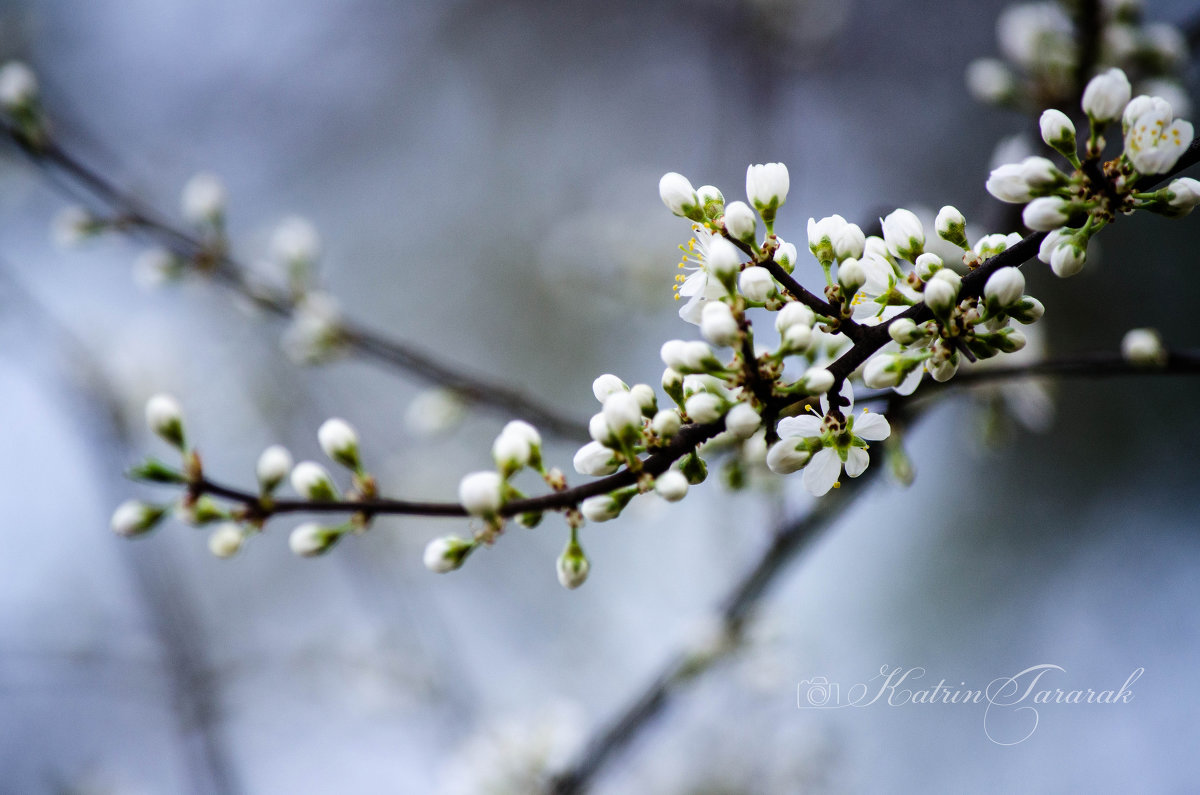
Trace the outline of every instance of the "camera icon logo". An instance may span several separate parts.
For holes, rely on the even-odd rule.
[[[830,683],[826,677],[820,676],[807,680],[799,681],[797,693],[797,705],[799,709],[812,708],[832,708],[840,706],[840,687],[838,683]]]

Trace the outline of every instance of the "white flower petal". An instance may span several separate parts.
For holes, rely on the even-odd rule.
[[[805,469],[802,482],[805,488],[815,496],[822,496],[827,493],[837,481],[841,471],[842,463],[835,450],[831,448],[824,448],[814,455]]]
[[[852,447],[847,452],[847,459],[845,463],[845,470],[847,475],[852,478],[857,477],[865,471],[869,463],[869,454],[863,448]]]
[[[876,413],[866,413],[856,416],[853,428],[853,433],[860,438],[869,441],[879,441],[887,438],[890,433],[890,426],[887,420],[883,415]]]
[[[806,415],[785,418],[779,421],[777,429],[780,436],[789,437],[813,437],[820,436],[821,432],[820,428],[822,419],[807,413]]]

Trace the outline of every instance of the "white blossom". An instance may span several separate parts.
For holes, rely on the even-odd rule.
[[[1164,173],[1172,168],[1192,141],[1194,132],[1192,124],[1186,121],[1173,119],[1173,112],[1169,104],[1151,97],[1151,102],[1146,104],[1136,115],[1129,116],[1127,129],[1125,133],[1125,155],[1140,174],[1155,174]]]
[[[699,326],[703,306],[709,301],[726,295],[726,289],[718,278],[714,278],[709,268],[710,253],[715,241],[728,242],[697,225],[694,229],[694,235],[685,248],[685,256],[680,266],[685,272],[676,278],[680,281],[675,287],[678,297],[689,299],[679,310],[680,317],[686,321]]]

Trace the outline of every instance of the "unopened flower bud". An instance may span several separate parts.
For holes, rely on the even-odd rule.
[[[598,441],[591,441],[580,448],[574,455],[573,462],[574,468],[581,474],[591,476],[606,476],[617,471],[619,465],[612,450]]]
[[[701,203],[705,217],[711,220],[718,218],[724,213],[725,204],[723,195],[719,189],[711,185],[704,185],[697,189],[697,194]]]
[[[846,258],[838,267],[837,278],[845,296],[849,299],[866,281],[866,272],[859,260],[852,258]]]
[[[628,390],[628,385],[618,377],[612,374],[603,374],[595,379],[592,386],[594,395],[601,404],[606,400],[608,396],[617,392]]]
[[[216,527],[210,534],[208,538],[208,546],[211,553],[218,558],[229,558],[236,554],[242,547],[245,537],[243,530],[239,525],[233,522],[224,522]]]
[[[685,410],[693,422],[704,424],[714,422],[720,419],[727,406],[726,402],[718,395],[708,392],[699,392],[686,399]]]
[[[822,394],[828,391],[833,385],[835,380],[833,374],[827,369],[820,367],[812,367],[807,370],[802,378],[806,388],[811,394]]]
[[[1009,203],[1026,203],[1033,197],[1030,185],[1025,181],[1022,164],[1011,163],[1002,165],[992,170],[985,184],[986,190],[999,200]]]
[[[166,513],[166,509],[161,506],[154,505],[131,499],[121,504],[114,512],[110,521],[111,530],[122,537],[133,537],[145,533],[154,528]]]
[[[504,503],[502,494],[503,480],[498,473],[491,471],[482,471],[466,475],[460,482],[458,493],[460,502],[468,513],[475,516],[494,517]]]
[[[661,199],[672,213],[681,217],[686,217],[694,221],[703,222],[705,218],[699,197],[689,181],[679,173],[669,172],[660,179],[659,190]]]
[[[580,545],[571,540],[557,560],[556,565],[557,576],[560,583],[564,588],[571,589],[579,588],[586,580],[590,569],[590,564]]]
[[[898,318],[890,323],[888,327],[888,331],[891,338],[902,345],[909,345],[925,336],[918,328],[915,322],[909,318]]]
[[[726,206],[724,217],[725,228],[730,236],[752,246],[756,241],[756,228],[757,224],[753,209],[743,202],[735,201]]]
[[[678,432],[682,425],[682,421],[677,410],[665,409],[656,413],[651,421],[651,428],[655,434],[664,439],[672,437]]]
[[[657,399],[652,387],[646,384],[635,384],[629,391],[636,401],[645,416],[652,416],[657,409]]]
[[[225,187],[221,180],[213,174],[200,173],[193,176],[185,185],[182,195],[182,210],[184,218],[195,224],[218,224],[224,215],[227,199]]]
[[[0,108],[14,114],[30,107],[37,100],[38,86],[36,75],[26,64],[11,60],[0,67]]]
[[[338,499],[337,491],[328,473],[320,464],[309,461],[303,461],[295,466],[291,475],[291,485],[298,494],[310,500],[334,500]]]
[[[322,554],[330,549],[340,538],[340,534],[336,529],[323,526],[313,521],[299,525],[289,534],[289,549],[298,556],[311,557]]]
[[[776,329],[782,334],[789,328],[796,325],[810,327],[817,321],[814,312],[806,305],[796,301],[790,301],[784,305],[776,315],[775,322]]]
[[[182,410],[178,402],[171,396],[164,394],[157,394],[149,399],[145,408],[145,413],[147,424],[150,430],[178,449],[183,450],[185,446],[185,439]]]
[[[1128,79],[1122,69],[1112,68],[1090,79],[1085,89],[1082,99],[1082,108],[1095,123],[1101,124],[1113,121],[1120,118],[1131,97],[1132,89]]]
[[[655,482],[655,490],[658,495],[670,502],[675,502],[684,498],[688,492],[689,484],[685,475],[681,471],[670,469],[658,476]]]
[[[950,281],[934,278],[925,284],[924,299],[926,304],[934,314],[944,317],[957,302],[958,291]]]
[[[318,430],[318,440],[322,449],[329,458],[342,465],[356,471],[361,467],[358,448],[359,442],[356,431],[344,420],[337,418],[332,418],[325,421]]]
[[[700,327],[702,335],[714,345],[729,347],[736,346],[740,338],[740,327],[729,306],[721,301],[708,301],[701,312],[701,320]]]
[[[920,255],[916,260],[914,264],[914,272],[918,277],[924,281],[930,280],[934,275],[945,267],[943,261],[940,256],[931,252],[927,252]]]
[[[609,396],[604,403],[602,413],[611,431],[620,438],[629,439],[635,436],[641,431],[643,414],[641,407],[635,397],[627,392],[619,392]]]
[[[885,242],[892,255],[912,261],[922,253],[925,240],[923,226],[915,214],[905,209],[897,209],[881,220]]]
[[[761,418],[758,412],[753,407],[746,403],[737,403],[726,415],[726,429],[736,437],[740,439],[747,439],[756,432],[761,424]]]
[[[1063,279],[1075,275],[1081,270],[1086,261],[1086,243],[1081,246],[1076,238],[1072,237],[1059,244],[1051,254],[1050,265],[1055,274]]]
[[[262,494],[269,494],[281,483],[286,479],[293,466],[293,459],[288,449],[280,445],[274,445],[265,449],[259,457],[256,468],[256,473]]]
[[[768,228],[772,227],[777,210],[785,203],[790,187],[790,179],[786,165],[779,163],[768,163],[748,166],[746,178],[746,192],[750,201],[759,212]]]
[[[1167,362],[1167,353],[1163,346],[1161,338],[1156,330],[1149,328],[1138,328],[1129,330],[1124,336],[1121,345],[1121,352],[1124,359],[1131,364],[1149,367],[1161,367]]]
[[[1039,122],[1041,135],[1046,144],[1069,158],[1077,155],[1076,131],[1073,123],[1067,115],[1056,109],[1046,109],[1041,115]]]
[[[280,262],[286,264],[306,264],[314,262],[319,256],[321,244],[319,234],[311,222],[299,216],[292,216],[281,221],[272,234],[270,244],[271,254]]]
[[[589,521],[598,522],[608,521],[617,517],[636,493],[636,488],[619,490],[608,494],[599,495],[587,498],[580,505],[580,511]]]
[[[1068,200],[1058,196],[1044,196],[1032,200],[1025,208],[1022,213],[1022,220],[1027,227],[1036,231],[1049,231],[1063,226],[1069,218],[1072,206]]]
[[[889,354],[877,354],[866,363],[863,370],[863,381],[866,386],[875,389],[882,389],[896,386],[904,379],[904,374],[897,364],[897,357]]]
[[[948,205],[941,208],[935,219],[935,228],[939,237],[965,250],[969,246],[966,234],[966,220],[962,213],[954,207]]]
[[[436,573],[446,573],[460,568],[468,556],[476,547],[476,542],[453,536],[445,536],[431,540],[426,546],[423,555],[423,564],[430,571]]]
[[[749,301],[760,303],[767,301],[776,291],[774,279],[766,268],[759,266],[749,266],[740,275],[738,285],[741,292]]]
[[[1014,267],[1004,267],[994,272],[988,279],[984,288],[985,299],[990,310],[994,311],[1008,307],[1017,302],[1023,296],[1025,285],[1025,278],[1021,271]]]
[[[730,290],[740,269],[742,255],[735,245],[723,237],[714,237],[710,243],[706,263],[707,271]]]
[[[812,455],[802,439],[795,437],[786,437],[770,447],[767,455],[766,462],[769,469],[778,474],[789,474],[803,468],[809,461]]]

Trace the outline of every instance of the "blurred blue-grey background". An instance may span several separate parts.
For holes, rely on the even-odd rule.
[[[142,403],[159,390],[179,396],[210,474],[249,485],[259,450],[282,441],[301,459],[320,456],[314,431],[326,416],[343,416],[361,431],[365,456],[391,496],[452,500],[460,475],[489,465],[490,442],[505,418],[484,412],[431,439],[405,425],[406,409],[425,384],[354,360],[301,369],[282,356],[276,322],[242,313],[224,292],[197,280],[147,293],[129,275],[140,246],[114,238],[63,251],[48,232],[65,199],[9,147],[0,161],[0,789],[13,792],[483,792],[528,758],[559,760],[621,707],[679,646],[703,631],[712,608],[768,541],[780,504],[756,492],[731,495],[713,481],[673,507],[640,500],[622,520],[583,531],[593,577],[579,592],[563,592],[553,573],[566,528],[554,517],[532,532],[516,528],[454,575],[432,576],[420,564],[425,541],[465,522],[390,519],[314,561],[290,555],[282,519],[230,562],[210,556],[203,532],[172,523],[133,543],[106,529],[112,508],[128,496],[167,496],[124,481],[119,473],[146,452],[168,453],[141,428]],[[309,217],[323,234],[322,280],[354,317],[466,368],[503,379],[582,419],[593,411],[590,380],[602,371],[657,384],[661,341],[695,333],[677,318],[670,287],[687,226],[660,205],[656,180],[673,169],[740,199],[747,163],[785,161],[793,178],[779,233],[801,241],[808,216],[868,217],[886,207],[955,205],[978,218],[991,200],[981,190],[995,143],[1030,123],[968,99],[961,75],[971,58],[994,54],[997,2],[515,2],[3,0],[0,4],[0,59],[21,58],[36,68],[57,134],[102,172],[173,215],[182,183],[200,169],[222,175],[230,190],[230,233],[242,260],[261,260],[273,225],[292,213]],[[1197,384],[1181,378],[1057,384],[1055,424],[1042,435],[1017,430],[1003,447],[981,445],[979,405],[961,397],[935,409],[908,439],[918,478],[909,489],[883,480],[779,580],[745,649],[689,688],[597,780],[597,792],[1184,792],[1197,781],[1200,519],[1196,496]],[[1114,228],[1095,267],[1060,284],[1035,262],[1028,282],[1046,305],[1046,347],[1055,353],[1115,347],[1127,327],[1157,325],[1171,344],[1197,345],[1188,298],[1197,294],[1195,222],[1138,218]],[[1037,664],[1061,665],[1048,687],[1114,689],[1143,667],[1129,704],[1044,706],[1035,734],[1008,748],[988,739],[982,705],[915,705],[830,711],[796,709],[797,683],[822,675],[847,687],[889,666],[924,667],[928,682],[977,687]],[[1188,2],[1150,3],[1149,18],[1185,20]],[[808,503],[790,483],[783,504],[794,514]],[[571,446],[553,444],[550,459],[569,470]]]

